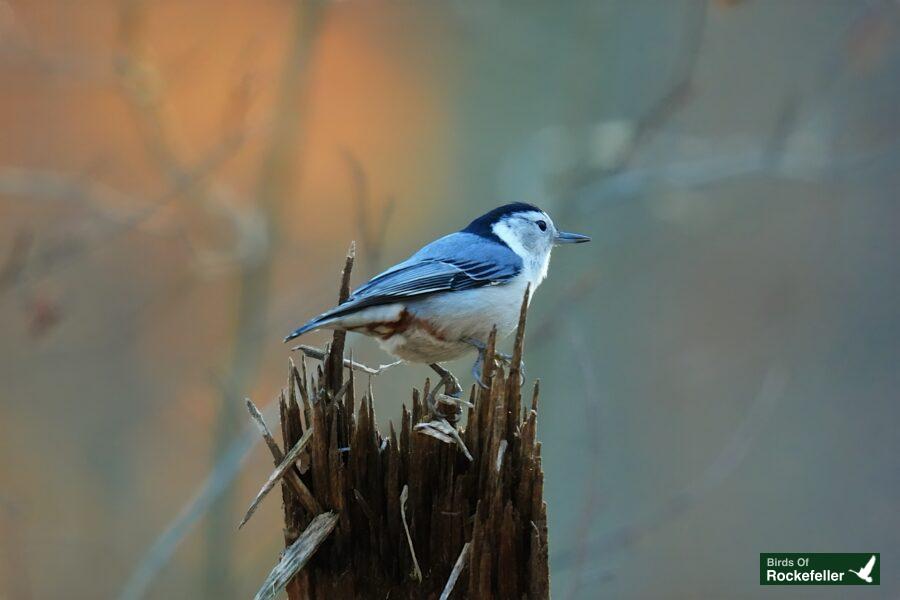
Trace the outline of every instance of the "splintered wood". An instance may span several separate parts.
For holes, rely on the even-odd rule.
[[[338,516],[331,512],[319,514],[303,533],[283,554],[277,566],[272,570],[255,596],[253,600],[273,600],[288,583],[307,562],[334,528],[338,520]]]
[[[548,543],[540,444],[537,440],[537,384],[527,407],[523,405],[519,370],[524,332],[527,298],[523,305],[509,375],[493,360],[486,360],[482,374],[488,389],[473,387],[464,427],[443,439],[416,431],[416,425],[433,421],[422,395],[414,389],[410,408],[404,406],[398,430],[391,422],[385,434],[377,429],[371,387],[357,398],[354,374],[356,364],[344,356],[344,336],[339,333],[321,357],[322,363],[309,373],[304,355],[298,367],[291,363],[288,385],[279,402],[284,452],[266,439],[278,467],[263,489],[281,481],[286,552],[261,591],[267,597],[285,587],[291,600],[361,598],[468,598],[481,600],[549,597]],[[348,257],[342,280],[341,298],[346,298],[352,255]],[[494,356],[496,336],[491,335],[486,356]],[[302,554],[296,543],[305,542]]]

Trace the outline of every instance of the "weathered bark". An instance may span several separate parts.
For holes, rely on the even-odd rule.
[[[425,403],[428,381],[422,394],[414,389],[410,410],[404,405],[399,431],[391,423],[385,435],[377,429],[370,385],[358,401],[353,370],[344,381],[343,372],[343,335],[337,334],[322,365],[308,374],[304,357],[298,370],[292,363],[288,386],[279,403],[285,452],[293,448],[311,427],[312,436],[290,474],[299,476],[323,511],[333,511],[339,516],[336,528],[287,587],[289,599],[380,598],[469,598],[485,600],[496,598],[545,598],[549,596],[548,540],[539,442],[536,438],[537,385],[529,406],[523,410],[518,366],[524,331],[524,304],[509,376],[493,361],[487,361],[483,375],[490,389],[473,388],[467,422],[459,434],[474,458],[470,462],[457,446],[414,431],[415,424],[430,419]],[[315,517],[289,480],[282,480],[286,546],[291,545]],[[414,560],[404,523],[404,516],[415,555]],[[403,514],[400,496],[408,490]],[[421,581],[415,576],[415,561],[421,569]],[[491,337],[488,356],[492,356],[495,339]],[[348,259],[344,281],[352,263]]]

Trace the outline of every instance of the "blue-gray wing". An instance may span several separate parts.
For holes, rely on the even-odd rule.
[[[353,294],[342,307],[360,307],[393,302],[399,299],[438,292],[465,290],[483,286],[504,283],[518,274],[518,270],[473,260],[442,260],[426,259],[393,271],[370,282]]]
[[[450,292],[472,289],[488,285],[497,285],[509,282],[521,272],[523,267],[521,259],[507,247],[473,234],[455,233],[440,239],[423,248],[409,259],[374,277],[355,291],[347,301],[312,320],[291,334],[290,339],[314,328],[324,321],[351,313],[366,307],[392,303],[413,297],[442,292]]]
[[[341,309],[357,308],[394,302],[400,299],[437,292],[456,291],[505,283],[517,276],[522,270],[522,260],[507,247],[468,233],[456,233],[437,240],[425,247],[409,259],[373,278],[355,291]]]

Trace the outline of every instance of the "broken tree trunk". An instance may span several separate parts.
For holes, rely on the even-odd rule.
[[[344,357],[344,334],[338,333],[313,373],[308,372],[304,356],[299,369],[291,363],[287,389],[281,394],[280,409],[284,453],[269,435],[267,442],[279,467],[272,477],[281,478],[287,552],[298,569],[286,586],[289,600],[351,598],[469,598],[481,600],[549,597],[548,546],[540,443],[536,439],[537,384],[528,407],[523,407],[519,367],[524,333],[526,300],[523,304],[509,375],[492,360],[486,360],[483,377],[489,388],[473,387],[465,426],[459,429],[460,444],[450,436],[425,435],[415,429],[416,424],[436,419],[427,409],[428,380],[422,394],[414,389],[410,411],[404,405],[399,431],[391,423],[384,434],[376,426],[371,385],[357,398],[354,364]],[[352,253],[343,272],[341,299],[346,298]],[[281,589],[263,587],[257,597],[274,597]],[[311,538],[318,544],[311,551],[293,546],[298,539],[306,546]],[[337,524],[326,532],[320,526],[330,514]],[[284,582],[285,558],[275,569]],[[493,356],[495,336],[491,336],[487,356]],[[465,446],[473,457],[469,461],[461,445]]]

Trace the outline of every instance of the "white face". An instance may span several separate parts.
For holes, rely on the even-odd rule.
[[[522,257],[537,257],[549,253],[553,246],[556,233],[555,227],[549,216],[540,210],[516,213],[503,219],[493,226],[493,232]]]
[[[550,256],[557,233],[555,226],[549,216],[540,210],[516,213],[501,220],[492,227],[494,233],[522,258],[525,263],[529,278],[536,286],[546,275]]]

